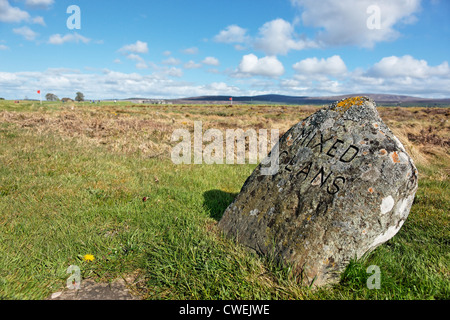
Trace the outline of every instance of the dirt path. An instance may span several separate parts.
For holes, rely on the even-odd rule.
[[[117,279],[111,283],[98,283],[90,279],[86,279],[82,281],[80,290],[66,288],[62,291],[53,293],[47,300],[140,300],[140,298],[132,294],[128,288],[127,288],[125,280],[121,279]]]

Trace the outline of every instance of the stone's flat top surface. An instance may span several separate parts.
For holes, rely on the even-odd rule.
[[[81,281],[81,288],[78,290],[70,290],[66,288],[64,291],[58,292],[53,293],[47,300],[139,300],[139,298],[133,296],[127,288],[124,280],[120,279],[116,280],[110,284],[108,283],[96,283],[94,280],[88,279]]]
[[[278,146],[278,171],[271,175],[261,175],[262,162],[247,179],[239,194],[226,210],[218,225],[223,231],[246,246],[264,254],[272,252],[281,260],[295,264],[298,272],[303,274],[307,282],[314,280],[319,285],[338,280],[341,272],[352,258],[359,258],[396,234],[408,216],[417,188],[417,170],[401,143],[379,117],[375,104],[372,100],[364,97],[353,97],[344,99],[318,111],[292,127],[280,138]]]

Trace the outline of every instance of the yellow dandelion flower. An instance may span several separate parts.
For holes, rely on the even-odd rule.
[[[96,258],[94,256],[90,254],[87,254],[83,256],[83,260],[86,261],[92,261]]]

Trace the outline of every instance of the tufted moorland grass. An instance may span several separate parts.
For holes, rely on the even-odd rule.
[[[144,299],[448,299],[450,295],[449,205],[450,196],[447,140],[449,136],[448,124],[437,121],[448,118],[448,111],[432,113],[422,108],[380,108],[380,112],[411,153],[420,171],[419,188],[409,218],[396,236],[359,261],[352,261],[337,285],[315,290],[298,285],[296,276],[291,273],[289,266],[278,265],[272,257],[260,257],[221,236],[216,223],[256,165],[174,165],[167,156],[171,131],[175,128],[191,125],[193,120],[203,120],[205,127],[279,127],[281,132],[318,108],[311,106],[187,106],[89,105],[50,103],[22,103],[18,106],[8,101],[0,102],[0,256],[0,299],[44,299],[54,292],[64,290],[69,274],[65,273],[69,265],[79,265],[83,279],[90,278],[100,281],[111,281],[119,277],[125,277],[133,291]],[[381,289],[368,289],[367,284],[370,274],[365,271],[371,264],[379,266],[381,273]],[[439,139],[432,145],[415,140],[421,130],[434,124],[433,129]],[[81,257],[90,253],[96,258],[92,261],[84,261]]]

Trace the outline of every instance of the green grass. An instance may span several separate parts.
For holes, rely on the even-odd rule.
[[[83,278],[92,278],[101,281],[110,281],[118,277],[134,273],[140,274],[139,291],[145,299],[450,299],[449,206],[450,202],[449,181],[434,179],[432,173],[446,169],[441,164],[418,168],[428,176],[419,180],[419,190],[408,220],[396,236],[360,261],[353,261],[345,271],[339,284],[331,287],[314,290],[298,285],[288,266],[279,265],[269,258],[259,257],[246,251],[239,245],[222,237],[216,225],[225,209],[239,191],[254,165],[175,165],[169,160],[153,159],[110,152],[106,147],[82,144],[73,139],[66,139],[50,134],[37,135],[34,131],[23,129],[8,123],[0,123],[0,268],[0,299],[44,299],[52,293],[64,289],[68,275],[66,271],[69,265],[79,265]],[[369,265],[378,265],[381,271],[381,289],[368,289],[366,283],[369,275],[366,270]],[[82,261],[84,254],[94,254],[94,262]],[[35,106],[31,111],[42,112]]]
[[[216,179],[210,168],[198,166],[176,166],[168,161],[147,160],[109,154],[100,148],[88,148],[73,141],[65,141],[53,136],[35,136],[8,125],[0,127],[0,165],[0,240],[0,297],[11,299],[41,299],[64,287],[68,276],[65,272],[70,263],[82,266],[82,276],[110,280],[122,274],[140,268],[149,268],[149,274],[155,274],[177,262],[169,259],[176,258],[177,252],[171,247],[177,247],[181,256],[192,253],[194,243],[198,243],[198,250],[206,246],[217,247],[217,254],[233,256],[214,232],[209,232],[204,228],[215,221],[209,212],[215,212],[214,203],[206,194],[220,183],[225,188],[241,184],[243,177],[251,172],[251,168],[240,166],[221,166],[226,172],[222,173],[222,179]],[[83,262],[79,257],[89,253],[96,257],[94,263]],[[191,296],[191,293],[177,292],[173,296]],[[150,267],[158,258],[162,259],[156,268]],[[150,198],[145,202],[141,201],[144,195]],[[166,257],[160,255],[164,252],[172,252]],[[158,184],[153,180],[156,175],[159,180]],[[242,263],[234,257],[238,266]],[[193,262],[188,258],[186,264]]]

